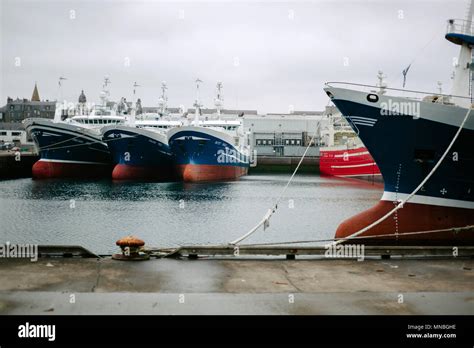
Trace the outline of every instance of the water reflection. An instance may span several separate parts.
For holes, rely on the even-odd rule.
[[[100,253],[106,253],[115,251],[115,241],[124,235],[135,234],[144,239],[149,245],[162,246],[172,246],[197,243],[202,244],[226,243],[245,233],[257,223],[281,193],[290,175],[250,175],[238,181],[213,183],[187,183],[171,182],[167,183],[56,180],[36,181],[29,179],[0,181],[0,239],[16,242],[33,242],[55,244],[80,244]],[[277,212],[272,218],[270,228],[264,232],[260,231],[251,237],[247,242],[265,242],[322,238],[331,238],[339,222],[373,205],[380,198],[382,186],[356,181],[323,178],[313,175],[298,175],[285,193]],[[69,203],[74,199],[74,207]]]

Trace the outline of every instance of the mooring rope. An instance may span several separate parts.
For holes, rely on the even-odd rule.
[[[333,244],[338,244],[350,239],[356,238],[361,234],[383,222],[394,213],[403,207],[403,205],[411,199],[424,185],[436,171],[441,164],[456,141],[467,120],[473,108],[469,107],[464,118],[455,135],[443,154],[439,160],[430,172],[406,199],[398,201],[396,207],[395,207],[383,216],[374,222],[362,229],[346,237],[342,238],[327,240],[333,242]],[[264,225],[264,231],[268,226],[270,217],[275,213],[279,203],[283,197],[283,195],[293,179],[307,152],[314,140],[317,132],[316,131],[302,156],[296,168],[273,207],[269,209],[263,218],[258,224],[245,234],[239,238],[229,243],[231,245],[235,245],[247,238],[258,230],[260,226]],[[320,123],[321,119],[318,123],[318,129]],[[412,234],[419,232],[411,232]],[[290,243],[294,245],[294,242]]]
[[[152,256],[160,258],[166,258],[175,255],[181,255],[182,250],[194,249],[194,246],[186,245],[180,245],[173,248],[144,248],[142,251]],[[268,246],[273,246],[297,244],[318,243],[338,240],[338,238],[332,238],[330,239],[306,240],[299,241],[285,242],[253,243],[251,244],[242,244],[238,246],[238,248]],[[458,233],[465,230],[474,229],[474,225],[468,225],[461,227],[455,227],[443,229],[422,231],[410,232],[403,233],[403,235],[414,235],[431,234],[449,232]],[[371,238],[399,236],[401,234],[393,233],[391,234],[385,234],[366,236],[353,237],[359,240]],[[229,248],[230,244],[217,244],[219,245],[210,244],[204,246],[213,247]],[[327,244],[325,247],[331,246],[331,244]],[[198,247],[204,247],[203,245],[199,245]],[[298,246],[294,247],[298,249]]]
[[[259,223],[256,225],[249,231],[242,236],[235,240],[229,243],[231,245],[235,245],[247,238],[254,233],[263,225],[264,231],[269,225],[269,220],[271,216],[275,213],[278,208],[278,205],[283,197],[287,189],[291,183],[298,170],[302,163],[309,149],[314,142],[315,139],[320,126],[321,121],[324,114],[318,122],[316,130],[298,163],[295,169],[290,178],[272,207],[267,212]]]
[[[279,245],[302,244],[314,243],[329,242],[336,241],[345,238],[330,238],[328,239],[306,240],[299,241],[283,242],[254,243],[250,244],[243,244],[240,246],[264,246]],[[436,233],[447,232],[451,231],[457,233],[464,230],[474,229],[474,225],[468,225],[461,227],[454,227],[442,229],[421,231],[409,232],[403,233],[403,236],[408,235],[433,234]],[[400,236],[400,233],[393,233],[391,234],[384,234],[364,236],[358,236],[351,239],[369,239],[374,238],[385,237]]]
[[[403,207],[403,205],[407,202],[420,190],[436,171],[443,161],[454,144],[458,137],[472,111],[472,107],[469,107],[464,118],[455,135],[445,151],[439,160],[429,173],[425,178],[405,200],[399,200],[394,208],[377,220],[364,228],[346,237],[337,240],[334,244],[338,244],[349,239],[356,237],[370,229],[376,226],[385,220],[389,217],[394,213]]]

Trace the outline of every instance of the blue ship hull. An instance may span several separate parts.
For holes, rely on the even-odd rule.
[[[241,152],[235,146],[231,144],[231,137],[213,130],[200,127],[183,127],[169,133],[169,144],[172,151],[178,172],[184,181],[200,181],[231,180],[247,174],[250,164],[248,155]]]
[[[59,123],[55,123],[49,120],[41,119],[43,120],[29,120],[25,123],[26,129],[33,139],[39,150],[40,160],[33,167],[33,177],[38,178],[67,177],[100,177],[110,175],[112,166],[110,153],[106,144],[102,142],[100,136],[96,136],[77,126]]]
[[[122,126],[118,127],[108,127],[104,129],[103,135],[103,139],[107,144],[110,150],[115,167],[112,173],[112,178],[116,180],[133,180],[137,179],[156,180],[171,180],[176,179],[176,174],[174,165],[173,156],[167,142],[166,136],[148,130]]]
[[[336,233],[336,238],[345,238],[374,222],[394,208],[399,201],[407,198],[422,182],[432,170],[452,141],[467,110],[453,106],[421,102],[421,114],[407,114],[388,112],[381,105],[392,100],[402,103],[408,100],[381,96],[377,102],[371,102],[366,93],[334,88],[327,88],[332,100],[358,135],[374,159],[382,174],[384,181],[384,194],[380,202],[374,207],[342,223]],[[474,136],[473,123],[469,121],[463,129],[447,156],[431,177],[416,194],[403,207],[386,220],[365,232],[362,236],[379,236],[371,240],[366,238],[364,242],[382,243],[388,239],[403,244],[467,244],[474,243],[474,234],[472,229],[452,230],[448,229],[474,225]]]
[[[417,119],[410,116],[381,116],[379,108],[367,106],[349,101],[334,100],[335,104],[344,115],[353,129],[358,132],[359,136],[374,158],[382,173],[384,180],[386,192],[409,194],[417,187],[430,172],[445,151],[458,129],[457,127],[424,119]],[[422,196],[473,202],[474,198],[474,152],[472,147],[474,143],[474,131],[465,129],[461,133],[451,150],[451,155],[443,162],[418,195]],[[362,125],[361,115],[375,125]],[[453,153],[457,153],[457,160],[453,161]]]

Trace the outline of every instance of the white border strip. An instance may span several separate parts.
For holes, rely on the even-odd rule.
[[[110,163],[96,162],[81,161],[67,160],[46,159],[45,159],[41,159],[38,161],[49,162],[65,163],[84,164],[91,164],[106,165],[110,165]]]
[[[377,119],[364,117],[356,116],[350,116],[348,117],[352,120],[362,121],[370,123],[376,123],[377,121]]]
[[[373,127],[375,123],[365,123],[361,121],[352,121],[353,124],[365,126]]]
[[[342,158],[348,156],[346,157],[359,156],[370,154],[368,153],[370,152],[366,151],[364,152],[352,153],[346,152],[346,155],[342,154],[337,154],[333,156],[336,158]]]
[[[348,177],[346,178],[355,177],[366,177],[379,176],[383,175],[381,173],[377,173],[371,174],[373,173],[369,173],[365,174],[359,174],[345,175],[333,174],[339,177]]]
[[[406,203],[411,203],[431,205],[470,209],[474,209],[474,202],[459,200],[443,198],[429,196],[415,195]],[[388,201],[405,200],[409,195],[404,193],[400,193],[390,192],[385,191],[381,199],[381,200]]]
[[[354,165],[343,165],[335,166],[337,165],[332,165],[331,168],[352,168],[361,167],[372,166],[376,166],[376,164],[375,162],[371,162],[371,163],[360,164]]]

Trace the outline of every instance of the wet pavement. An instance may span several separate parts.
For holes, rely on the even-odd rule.
[[[135,262],[116,261],[109,258],[96,259],[66,258],[45,258],[33,263],[28,260],[14,259],[0,259],[0,314],[474,314],[474,259],[434,259],[366,260],[362,262],[350,260],[315,260],[209,259],[191,260],[157,259]]]

